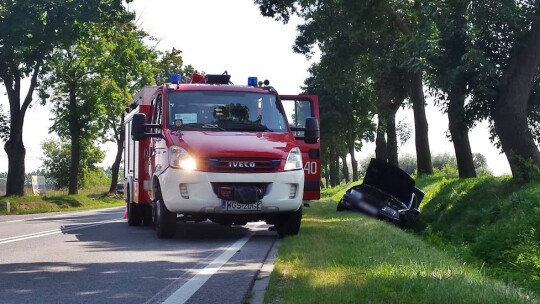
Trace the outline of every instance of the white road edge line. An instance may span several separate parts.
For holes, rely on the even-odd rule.
[[[189,300],[218,270],[234,256],[234,254],[244,246],[255,233],[250,233],[250,235],[244,237],[235,242],[235,243],[226,249],[223,253],[210,263],[205,268],[200,270],[197,274],[161,303],[166,304],[182,304]],[[260,225],[256,225],[255,227],[249,227],[254,228]]]
[[[62,228],[51,230],[40,232],[24,235],[17,236],[8,238],[0,239],[0,245],[14,242],[26,240],[56,234],[73,231],[88,228],[107,224],[122,221],[122,219],[114,219],[110,220],[88,224],[79,225],[75,227],[71,228],[62,229]]]
[[[88,213],[92,213],[98,211],[105,211],[122,208],[126,208],[124,207],[121,206],[117,207],[113,207],[100,209],[96,209],[77,212],[67,212],[59,214],[52,214],[50,215],[33,218],[29,218],[25,219],[15,220],[0,222],[0,224],[14,223],[19,222],[29,221],[36,220],[45,219],[64,216],[69,215],[78,215]]]

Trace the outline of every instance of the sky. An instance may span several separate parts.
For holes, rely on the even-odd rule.
[[[293,53],[292,48],[296,35],[296,25],[302,21],[293,18],[289,24],[285,25],[270,18],[262,17],[257,7],[252,0],[199,0],[195,1],[177,0],[136,0],[128,5],[128,9],[135,12],[138,25],[159,40],[152,45],[162,51],[170,50],[174,47],[181,50],[185,64],[192,64],[196,69],[212,74],[219,74],[226,71],[232,76],[231,80],[236,84],[247,84],[248,77],[256,76],[260,79],[268,79],[280,94],[299,94],[304,80],[309,76],[308,69],[312,63],[317,61],[317,56],[309,60],[302,55]],[[55,136],[48,133],[52,117],[47,106],[33,106],[26,115],[23,139],[27,150],[26,163],[26,171],[30,172],[39,168],[41,164],[42,151],[40,145],[43,140]],[[490,142],[486,123],[482,123],[471,132],[470,137],[473,152],[483,153],[487,158],[489,166],[496,175],[507,174],[510,170],[507,160]],[[427,114],[432,155],[447,152],[453,153],[453,147],[445,135],[448,128],[448,119],[428,99]],[[114,160],[116,145],[107,143],[104,147],[107,154],[102,166],[110,166]],[[403,120],[414,126],[412,110],[406,109],[398,112],[397,121]],[[400,153],[415,154],[414,135],[409,142],[400,148]],[[375,145],[368,142],[360,153],[359,157],[367,157],[374,154]],[[0,172],[7,172],[7,157],[1,148],[0,155]],[[8,103],[4,88],[0,88],[0,103],[7,110]]]

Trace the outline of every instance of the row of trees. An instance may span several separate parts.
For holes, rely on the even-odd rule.
[[[362,140],[376,138],[376,157],[398,164],[398,138],[400,133],[395,121],[396,112],[401,107],[408,106],[413,108],[417,167],[418,174],[431,174],[433,170],[428,135],[424,92],[429,89],[436,98],[436,102],[449,118],[449,137],[453,143],[460,177],[475,177],[476,173],[468,135],[470,129],[479,121],[486,120],[490,122],[493,143],[506,154],[515,180],[527,181],[538,175],[540,163],[538,144],[540,137],[540,107],[538,71],[540,60],[540,2],[536,0],[492,1],[470,0],[337,0],[254,0],[263,15],[287,22],[293,16],[298,16],[305,21],[299,26],[294,51],[311,56],[317,46],[321,53],[321,61],[310,69],[311,75],[305,82],[305,92],[319,94],[321,100],[323,148],[324,163],[332,184],[338,183],[339,165],[349,153],[355,171],[354,147],[360,145]],[[377,126],[371,123],[376,114]],[[358,177],[353,171],[353,180]]]
[[[69,158],[44,163],[51,173],[70,167],[62,182],[67,183],[70,195],[77,193],[89,165],[104,154],[94,145],[107,141],[114,141],[117,145],[116,159],[112,167],[112,177],[110,192],[115,191],[122,156],[124,136],[123,123],[123,112],[131,101],[133,93],[143,86],[167,81],[165,74],[171,71],[179,72],[183,64],[180,50],[161,53],[146,45],[153,39],[134,24],[134,15],[126,10],[121,1],[113,0],[64,1],[52,0],[34,2],[1,0],[0,8],[0,78],[6,89],[9,102],[9,119],[0,111],[0,132],[7,140],[4,148],[9,159],[6,195],[24,195],[25,154],[22,133],[26,110],[32,105],[34,93],[38,92],[40,103],[51,103],[55,118],[51,130],[59,135],[60,143],[48,141],[43,144],[53,153],[70,152]],[[24,78],[28,78],[30,83],[27,91],[23,95],[21,83]],[[185,70],[193,70],[189,65]]]

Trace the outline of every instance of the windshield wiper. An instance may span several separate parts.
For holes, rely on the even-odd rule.
[[[195,128],[210,129],[225,131],[226,130],[216,124],[204,123],[186,123],[188,124],[184,124],[179,128],[182,129],[185,127],[191,128],[191,127]]]
[[[230,131],[256,131],[273,132],[273,130],[272,130],[265,125],[260,124],[255,122],[243,121],[219,121],[219,125]]]

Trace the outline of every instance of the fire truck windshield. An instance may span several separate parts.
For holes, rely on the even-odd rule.
[[[244,92],[222,91],[182,91],[178,92],[169,92],[168,101],[167,121],[170,129],[175,130],[235,131],[272,132],[287,132],[287,127],[284,115],[279,109],[275,95],[271,94]]]

